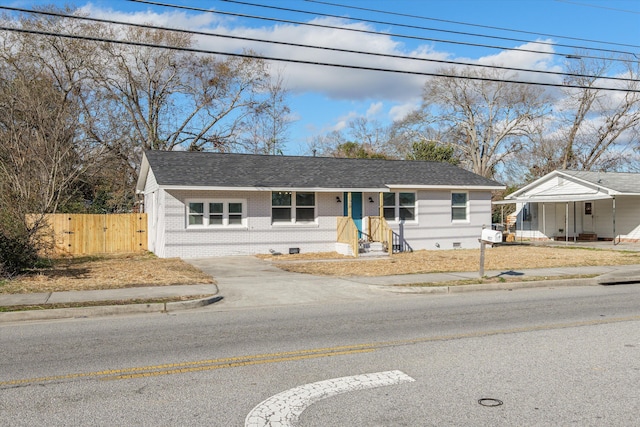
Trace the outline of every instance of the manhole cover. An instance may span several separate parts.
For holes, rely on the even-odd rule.
[[[504,404],[501,400],[493,398],[483,398],[478,400],[478,403],[483,406],[488,407],[494,407],[499,406]]]

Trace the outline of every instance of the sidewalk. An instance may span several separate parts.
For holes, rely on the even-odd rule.
[[[158,286],[103,290],[75,291],[22,294],[0,294],[0,307],[20,305],[43,306],[47,304],[72,303],[103,303],[98,306],[71,308],[51,309],[5,312],[0,312],[0,323],[21,320],[37,320],[102,316],[116,314],[166,312],[196,308],[216,302],[222,298],[218,296],[218,287],[214,283],[204,285]],[[185,297],[185,301],[161,303],[114,305],[118,301],[127,301],[160,299],[170,297]]]
[[[30,294],[0,294],[0,306],[29,305],[42,305],[60,303],[102,302],[99,307],[89,307],[9,312],[0,313],[0,322],[98,316],[129,313],[167,312],[201,307],[224,299],[225,306],[234,307],[264,306],[379,297],[381,292],[414,293],[445,293],[537,287],[578,286],[640,282],[640,265],[549,268],[511,271],[485,271],[487,277],[521,278],[522,281],[456,286],[411,287],[410,284],[448,282],[478,278],[478,272],[464,272],[417,274],[371,277],[356,276],[342,277],[322,277],[286,272],[277,268],[271,263],[252,257],[224,257],[192,260],[187,261],[216,278],[218,285],[156,286],[107,290],[61,292]],[[110,301],[161,299],[168,297],[183,297],[185,301],[167,303],[111,305]],[[599,277],[587,279],[566,279],[576,275],[598,275]],[[531,278],[550,278],[542,281],[525,281]]]

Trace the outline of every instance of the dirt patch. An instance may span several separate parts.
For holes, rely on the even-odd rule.
[[[24,275],[9,281],[0,282],[0,292],[5,294],[114,289],[147,286],[159,286],[201,284],[215,283],[212,278],[189,264],[177,258],[163,259],[158,258],[151,254],[129,254],[102,256],[68,257],[51,260],[51,264],[34,270]]]
[[[276,263],[278,267],[288,271],[318,275],[335,276],[380,276],[421,273],[479,271],[479,250],[419,251],[394,255],[388,258],[368,259],[364,258],[336,261],[328,259],[322,260],[297,261],[284,256],[280,257]],[[591,266],[640,264],[640,253],[609,250],[597,250],[584,248],[540,247],[532,246],[501,246],[493,248],[487,248],[485,258],[485,270],[507,270],[541,268]]]

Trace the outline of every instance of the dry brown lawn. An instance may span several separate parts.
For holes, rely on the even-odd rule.
[[[55,259],[50,266],[37,269],[27,274],[8,281],[0,282],[0,293],[23,293],[69,291],[125,288],[132,287],[177,285],[215,283],[212,278],[189,264],[179,259],[161,259],[146,253],[97,256],[71,257]]]
[[[305,259],[300,256],[285,255],[265,258],[275,261],[278,267],[288,271],[318,275],[337,276],[381,276],[401,274],[466,271],[477,271],[479,267],[480,250],[463,250],[419,251],[394,255],[388,258],[336,260],[331,259],[332,254],[323,254],[315,259],[310,255]],[[640,264],[640,253],[611,250],[600,250],[584,248],[542,247],[534,246],[501,246],[486,249],[485,270],[507,270],[554,267]]]
[[[52,264],[11,280],[0,281],[0,293],[26,293],[123,288],[129,287],[216,283],[212,278],[180,259],[161,259],[146,253],[103,256],[69,257],[54,260]],[[479,250],[448,250],[444,251],[420,251],[395,255],[389,258],[379,259],[354,258],[341,256],[336,253],[321,253],[273,256],[265,255],[259,258],[271,261],[284,270],[325,276],[380,276],[398,274],[461,271],[477,271],[479,264]],[[509,270],[530,268],[603,265],[640,264],[640,252],[629,252],[575,248],[522,246],[486,248],[485,270]]]

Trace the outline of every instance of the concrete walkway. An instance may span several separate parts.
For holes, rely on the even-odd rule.
[[[522,278],[523,282],[509,282],[478,285],[429,287],[393,286],[423,283],[438,283],[478,278],[478,272],[433,273],[374,277],[355,276],[345,277],[326,277],[287,272],[279,269],[273,263],[250,256],[237,256],[186,260],[190,263],[216,279],[218,285],[157,286],[106,290],[43,293],[33,294],[0,294],[0,306],[29,305],[43,305],[57,303],[102,302],[101,307],[92,307],[0,313],[0,323],[10,321],[94,316],[127,313],[165,312],[199,307],[216,302],[223,308],[255,307],[315,303],[332,303],[377,298],[390,292],[405,293],[449,293],[467,291],[507,289],[527,287],[610,284],[640,282],[640,265],[620,266],[552,268],[509,271],[486,271],[484,275],[511,278]],[[110,301],[157,299],[167,297],[183,297],[186,301],[172,303],[111,305]],[[562,279],[574,275],[601,275],[600,279]],[[537,282],[524,281],[533,277],[547,277],[551,279]]]

